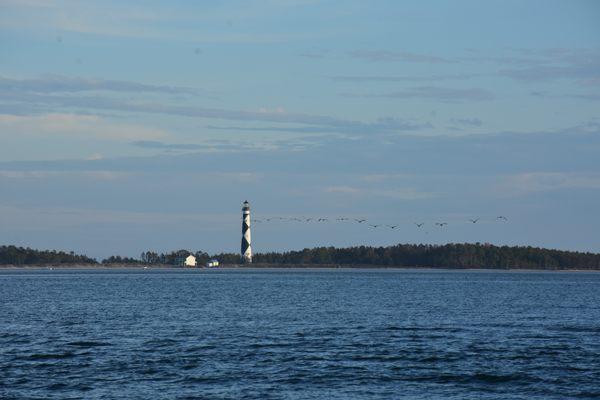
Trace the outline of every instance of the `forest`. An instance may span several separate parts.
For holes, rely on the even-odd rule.
[[[594,253],[557,250],[525,246],[499,246],[477,243],[471,244],[462,244],[431,245],[421,244],[401,244],[384,247],[361,246],[345,248],[323,247],[284,252],[270,252],[254,254],[253,261],[254,265],[308,266],[312,265],[410,267],[463,269],[470,268],[497,269],[537,269],[552,270],[567,269],[600,270],[600,254]],[[82,255],[53,250],[41,250],[12,246],[0,246],[0,265],[89,265],[98,264],[98,260]],[[165,253],[150,251],[143,252],[139,258],[114,256],[103,259],[101,263],[105,265],[147,265],[166,266],[175,264],[176,260],[191,254],[195,255],[199,266],[203,265],[210,259],[214,258],[220,261],[222,265],[236,265],[240,263],[240,255],[233,253],[223,253],[211,255],[203,251],[190,251],[184,249]]]
[[[252,261],[257,263],[280,264],[319,264],[364,265],[408,267],[451,268],[463,269],[468,268],[501,269],[515,268],[528,269],[582,269],[587,270],[600,269],[600,254],[546,249],[527,246],[499,246],[478,243],[472,244],[462,244],[431,245],[421,244],[401,244],[385,247],[362,246],[346,248],[323,247],[280,253],[264,253],[255,255]]]
[[[79,255],[72,252],[68,252],[52,250],[39,250],[9,245],[10,246],[0,246],[0,265],[43,265],[50,264],[54,265],[67,264],[97,264],[97,261],[84,255]]]

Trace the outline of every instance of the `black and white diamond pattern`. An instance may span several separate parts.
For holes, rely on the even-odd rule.
[[[241,249],[242,263],[251,263],[252,261],[251,239],[250,220],[250,207],[248,202],[246,200],[242,209],[242,234]]]

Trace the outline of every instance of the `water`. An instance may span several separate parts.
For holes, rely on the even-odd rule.
[[[329,399],[432,399],[531,399],[600,398],[600,273],[572,273],[385,270],[328,270],[114,271],[100,270],[6,271],[0,271],[0,399]]]

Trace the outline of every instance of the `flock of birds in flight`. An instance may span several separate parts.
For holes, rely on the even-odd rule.
[[[357,218],[339,217],[334,219],[328,218],[294,217],[288,217],[274,216],[270,217],[256,219],[252,220],[256,223],[262,223],[274,221],[281,221],[302,222],[306,223],[313,222],[317,222],[324,223],[333,221],[340,222],[352,222],[366,225],[372,228],[386,227],[390,229],[395,229],[401,225],[377,224],[369,223],[367,219],[363,218]],[[490,221],[499,222],[508,222],[508,218],[501,215]],[[447,222],[435,222],[434,225],[439,228],[443,228],[450,224]],[[474,224],[484,220],[481,218],[476,218],[472,219],[468,219],[467,222]],[[421,228],[427,224],[424,222],[412,222],[417,228]]]

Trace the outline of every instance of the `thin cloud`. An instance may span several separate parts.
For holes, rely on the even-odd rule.
[[[391,198],[399,200],[416,200],[432,198],[437,196],[436,194],[427,192],[422,192],[413,188],[390,189],[386,189],[363,187],[359,188],[350,186],[330,186],[323,189],[325,193],[344,195],[362,196],[371,197],[378,197]]]
[[[600,76],[596,77],[594,77],[592,78],[579,80],[578,83],[583,86],[589,87],[590,86],[600,86]]]
[[[85,158],[87,159],[85,160],[94,161],[103,160],[104,158],[102,154],[98,153],[94,153]]]
[[[60,113],[50,113],[41,115],[26,116],[5,114],[0,114],[0,136],[26,135],[41,136],[70,136],[93,137],[105,139],[124,140],[160,138],[166,136],[165,132],[154,128],[130,124],[114,123],[98,116]]]
[[[166,154],[171,153],[175,154],[192,153],[205,153],[230,152],[232,153],[244,151],[270,151],[279,149],[282,147],[289,147],[293,144],[264,140],[248,142],[240,141],[212,140],[208,140],[203,143],[169,143],[151,140],[132,141],[128,144],[139,148],[151,150],[160,150]]]
[[[600,79],[600,52],[596,49],[572,49],[556,48],[552,49],[533,50],[525,49],[515,50],[533,57],[533,59],[523,63],[521,68],[504,69],[499,71],[499,75],[520,81],[527,82],[548,81],[552,80],[565,79],[574,80],[584,86],[594,82]]]
[[[420,63],[435,64],[446,63],[450,63],[450,60],[440,57],[422,54],[401,51],[373,50],[355,50],[348,53],[351,58],[364,60],[372,62],[397,62]]]
[[[531,57],[520,57],[511,55],[489,56],[481,55],[473,56],[457,57],[455,62],[466,63],[475,63],[479,64],[483,63],[487,63],[499,65],[524,66],[544,64],[544,60],[542,59]]]
[[[450,121],[454,123],[465,126],[478,127],[483,125],[483,122],[478,118],[454,118]]]
[[[520,69],[509,69],[500,71],[499,75],[517,80],[526,82],[545,81],[561,79],[570,79],[585,82],[593,81],[600,78],[600,62],[592,62],[582,65],[558,66],[538,66]]]
[[[329,78],[335,81],[360,82],[419,82],[467,79],[484,76],[500,76],[524,82],[535,82],[562,79],[574,80],[582,86],[597,85],[600,80],[600,50],[591,48],[570,49],[564,48],[551,48],[547,49],[507,49],[509,53],[489,56],[482,54],[449,58],[415,53],[384,50],[357,50],[347,53],[351,58],[364,60],[372,62],[401,62],[439,64],[447,63],[478,64],[494,64],[503,68],[494,73],[485,73],[446,74],[427,76],[335,76]]]
[[[58,93],[72,93],[94,91],[126,92],[141,93],[186,94],[189,95],[198,95],[203,92],[198,89],[187,87],[141,84],[136,82],[75,77],[69,77],[61,75],[46,75],[41,77],[32,79],[13,79],[4,77],[0,77],[0,90],[7,92]]]
[[[585,172],[547,172],[529,172],[516,174],[505,177],[495,189],[501,193],[519,195],[525,195],[540,192],[552,191],[570,189],[591,189],[596,190],[600,189],[600,173],[594,172],[587,173]]]
[[[355,187],[345,186],[331,186],[324,189],[325,192],[328,193],[350,194],[357,194],[361,192],[361,189]]]
[[[15,180],[45,180],[55,178],[61,178],[65,177],[70,178],[78,178],[102,181],[112,181],[131,177],[134,173],[123,171],[98,170],[78,171],[45,170],[29,170],[25,171],[21,170],[0,170],[0,178]]]
[[[169,5],[161,6],[155,3],[151,8],[144,4],[133,5],[122,2],[109,2],[95,3],[91,2],[55,1],[39,2],[30,0],[22,1],[9,0],[0,15],[0,27],[17,31],[28,30],[40,30],[50,32],[61,32],[57,39],[67,42],[69,33],[92,35],[113,38],[130,38],[150,40],[180,40],[184,38],[195,43],[242,43],[246,44],[287,43],[291,40],[315,40],[320,36],[312,30],[294,33],[265,33],[239,32],[235,30],[222,30],[215,32],[206,27],[216,20],[221,19],[230,27],[233,19],[243,20],[264,18],[266,13],[290,15],[286,6],[276,7],[256,7],[241,9],[242,8],[203,5],[203,13],[191,12],[184,6]],[[279,13],[273,10],[279,8]]]
[[[382,133],[405,132],[418,131],[424,129],[429,129],[433,127],[431,123],[418,123],[402,119],[389,117],[379,118],[371,122],[364,122],[352,121],[352,123],[345,123],[338,126],[266,126],[256,127],[234,126],[222,126],[208,125],[207,128],[215,130],[227,130],[253,132],[280,132],[303,133],[345,133],[349,134],[356,133]]]
[[[600,145],[600,123],[590,122],[553,131],[487,132],[468,135],[390,135],[384,140],[373,140],[369,135],[348,138],[327,136],[315,138],[317,142],[310,151],[296,152],[289,143],[273,143],[278,151],[267,151],[262,148],[243,148],[255,144],[255,139],[228,141],[210,140],[207,145],[224,146],[231,152],[202,152],[201,150],[168,156],[150,153],[144,157],[108,157],[99,161],[73,160],[58,160],[54,162],[0,162],[0,169],[11,170],[67,169],[72,170],[90,169],[175,172],[228,170],[248,167],[250,171],[259,172],[297,173],[302,172],[322,175],[322,171],[342,171],[352,175],[352,180],[333,180],[331,186],[349,185],[353,187],[376,186],[380,189],[411,187],[420,187],[420,181],[407,175],[421,176],[425,174],[461,174],[471,176],[486,174],[517,174],[526,171],[598,171],[597,152]],[[401,179],[398,174],[406,175],[406,180],[383,182],[384,176],[396,176]],[[362,181],[360,177],[375,175]],[[299,143],[305,147],[311,144]],[[339,157],[332,158],[331,153]],[[375,185],[379,180],[383,184]]]
[[[143,140],[141,141],[136,141],[130,142],[130,145],[137,147],[148,149],[171,150],[194,150],[205,149],[209,146],[197,144],[182,144],[166,143],[158,141]]]
[[[447,74],[445,75],[415,76],[370,76],[348,75],[337,75],[328,77],[330,80],[338,82],[351,82],[355,83],[370,82],[426,82],[452,80],[466,80],[487,75],[482,74]]]
[[[159,103],[144,103],[121,100],[114,98],[95,96],[67,96],[32,93],[8,92],[0,90],[0,96],[15,103],[26,104],[27,110],[31,110],[32,106],[39,107],[43,106],[52,109],[70,108],[74,107],[78,108],[135,113],[162,114],[199,118],[238,121],[249,121],[307,125],[323,132],[385,132],[392,132],[414,130],[430,127],[430,124],[418,124],[400,119],[389,117],[385,117],[369,122],[342,119],[330,116],[288,112],[281,108],[277,108],[273,110],[262,108],[256,111],[231,110]]]
[[[324,58],[330,54],[331,52],[330,50],[322,49],[318,49],[314,50],[306,51],[305,52],[298,54],[302,57],[314,59],[320,59]]]
[[[535,91],[530,93],[531,95],[539,98],[558,99],[574,99],[592,101],[600,101],[600,94],[591,93],[575,94],[553,94],[543,91]]]
[[[396,173],[394,174],[383,174],[368,174],[359,176],[358,179],[365,182],[374,183],[380,183],[388,181],[397,180],[413,179],[418,176],[415,174]]]
[[[201,222],[206,226],[218,226],[231,221],[234,217],[230,214],[209,213],[211,214],[176,212],[166,212],[110,210],[100,207],[95,208],[73,207],[67,208],[47,206],[38,206],[6,205],[0,204],[0,215],[5,222],[20,225],[25,224],[39,229],[39,221],[43,221],[47,229],[51,231],[67,227],[71,229],[76,226],[81,226],[87,228],[92,225],[112,223],[123,224],[121,223],[148,225],[164,224],[173,226],[195,222]]]
[[[574,94],[572,95],[568,95],[568,97],[579,99],[594,101],[600,101],[600,94]]]
[[[412,99],[429,99],[444,102],[484,101],[494,100],[494,96],[490,91],[478,88],[459,89],[427,86],[415,87],[400,91],[378,94],[368,94],[342,93],[341,95],[345,97],[381,98]]]

